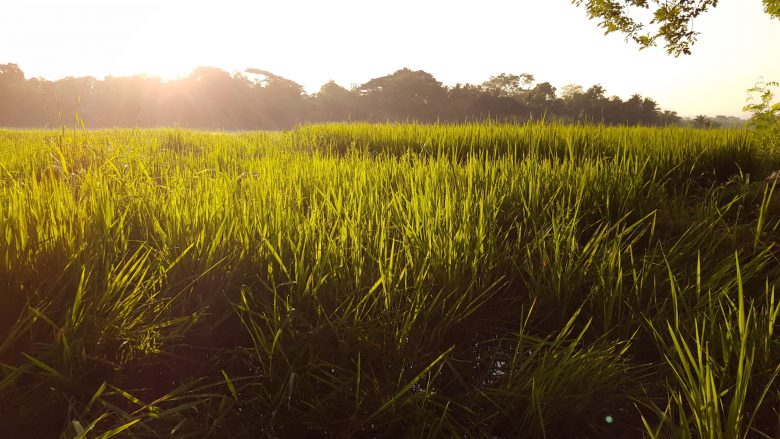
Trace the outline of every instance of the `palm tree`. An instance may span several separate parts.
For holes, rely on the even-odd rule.
[[[704,115],[697,115],[693,120],[693,126],[696,128],[708,128],[712,125],[708,118]]]

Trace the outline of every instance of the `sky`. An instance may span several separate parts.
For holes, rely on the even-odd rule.
[[[702,32],[691,56],[676,58],[657,47],[641,51],[620,34],[607,35],[569,0],[397,0],[391,1],[339,0],[217,0],[10,0],[0,7],[0,63],[17,63],[28,77],[42,77],[53,80],[69,76],[118,76],[145,74],[175,79],[200,65],[217,67],[233,72],[256,67],[301,83],[310,94],[330,79],[348,88],[405,67],[429,72],[446,85],[482,82],[499,73],[529,73],[560,88],[569,84],[605,86],[608,96],[616,95],[626,99],[635,93],[655,99],[663,109],[675,110],[684,116],[742,115],[748,89],[760,79],[780,81],[780,22],[763,13],[761,0],[725,0],[694,23],[694,30]]]

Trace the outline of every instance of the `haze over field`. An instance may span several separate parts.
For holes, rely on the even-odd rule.
[[[129,75],[143,73],[171,78],[186,74],[200,64],[234,71],[257,66],[301,83],[310,94],[331,79],[348,88],[405,66],[428,71],[445,84],[480,83],[501,72],[530,73],[560,87],[571,82],[586,87],[598,83],[625,99],[637,92],[654,98],[662,108],[674,109],[683,116],[727,114],[740,116],[747,90],[760,77],[775,79],[780,78],[780,62],[770,43],[780,41],[780,24],[762,11],[761,1],[726,1],[694,22],[694,30],[702,32],[692,56],[670,57],[661,47],[640,51],[617,34],[604,37],[595,22],[587,20],[584,11],[565,0],[494,0],[478,2],[429,1],[422,4],[406,0],[370,6],[356,0],[264,2],[225,1],[217,4],[201,1],[69,1],[35,0],[5,5],[0,20],[0,63],[18,63],[29,77],[40,76],[51,79],[73,76]]]

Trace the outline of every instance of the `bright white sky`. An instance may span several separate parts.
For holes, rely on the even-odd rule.
[[[406,67],[428,71],[445,84],[481,82],[498,73],[528,73],[559,88],[574,83],[586,87],[600,82],[609,94],[626,98],[636,92],[656,99],[662,108],[676,110],[682,115],[740,115],[748,89],[760,78],[780,81],[780,20],[772,20],[762,12],[761,0],[726,0],[695,23],[702,34],[692,56],[673,58],[659,48],[641,51],[616,33],[605,38],[597,23],[586,19],[584,11],[571,5],[570,0],[400,0],[388,1],[344,0],[211,0],[8,0],[0,8],[0,63],[18,63],[27,77],[40,76],[50,79],[88,75],[99,77],[145,73],[169,78],[188,73],[194,66],[207,65],[234,71],[256,66],[301,83],[312,93],[331,78],[346,88]]]

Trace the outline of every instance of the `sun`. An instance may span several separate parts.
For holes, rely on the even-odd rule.
[[[198,64],[198,53],[192,46],[173,39],[167,35],[151,34],[130,42],[127,47],[123,56],[119,59],[117,69],[128,74],[141,74],[159,77],[166,80],[171,80],[187,76]]]
[[[188,76],[197,64],[180,58],[175,56],[168,56],[164,53],[160,52],[149,52],[136,55],[124,55],[115,60],[111,69],[111,74],[115,76],[131,76],[142,75],[152,77],[158,77],[163,80],[173,80],[182,78]]]
[[[188,76],[197,65],[184,60],[173,59],[165,56],[154,56],[146,64],[138,63],[141,70],[139,73],[144,75],[158,77],[164,80],[176,80]]]
[[[140,26],[127,36],[117,48],[114,54],[114,71],[126,75],[135,75],[140,74],[158,77],[165,80],[170,80],[188,76],[191,71],[208,60],[204,60],[204,35],[187,20],[178,20],[172,19],[174,12],[171,5],[160,5],[154,14],[149,14],[145,19],[144,26]]]

